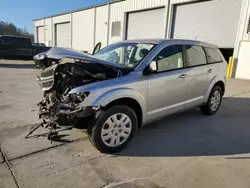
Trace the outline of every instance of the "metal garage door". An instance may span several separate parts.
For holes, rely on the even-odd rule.
[[[161,9],[157,9],[139,12],[130,13],[128,14],[127,33],[127,39],[136,39],[155,38],[164,38],[164,30],[165,32],[164,25],[164,18],[165,8],[159,8]]]
[[[189,39],[205,41],[210,43],[215,44],[222,48],[233,48],[235,42],[238,25],[239,18],[241,9],[242,0],[215,0],[211,1],[197,3],[194,3],[181,5],[177,5],[175,8],[172,31],[172,38]]]
[[[38,27],[37,28],[37,42],[40,43],[44,43],[45,42],[44,27],[42,26]]]
[[[71,29],[70,22],[65,23],[57,24],[56,25],[56,46],[60,47],[69,48],[71,47]]]

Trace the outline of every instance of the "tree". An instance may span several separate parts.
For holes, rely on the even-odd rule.
[[[18,28],[12,23],[1,21],[0,22],[0,35],[9,35],[24,36],[29,37],[32,41],[33,43],[34,39],[34,35],[33,34],[28,32],[25,26],[24,29]]]

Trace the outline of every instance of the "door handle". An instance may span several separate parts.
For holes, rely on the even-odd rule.
[[[189,75],[185,74],[183,74],[178,77],[180,78],[185,78]]]
[[[212,73],[213,71],[214,70],[210,69],[209,68],[208,73]]]

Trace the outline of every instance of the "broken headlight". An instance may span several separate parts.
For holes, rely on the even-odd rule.
[[[68,94],[67,99],[68,101],[76,103],[80,103],[85,100],[85,99],[89,94],[89,92],[84,92],[82,93],[74,93]]]

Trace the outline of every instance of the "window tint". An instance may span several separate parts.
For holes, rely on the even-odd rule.
[[[200,65],[206,64],[207,63],[206,60],[206,56],[205,52],[202,47],[198,46],[196,46],[186,45],[187,56],[187,60],[186,64],[188,64],[185,66],[190,67]]]
[[[206,54],[207,52],[208,63],[212,63],[221,62],[223,61],[221,57],[217,51],[216,49],[210,48],[205,48]]]
[[[183,68],[183,61],[182,46],[180,45],[175,45],[167,47],[160,52],[159,53],[153,60],[158,62],[158,72],[160,72],[177,69],[182,68]]]
[[[4,44],[10,44],[10,45],[14,44],[14,43],[11,37],[5,37],[7,36],[3,37],[2,38],[4,42]]]
[[[30,46],[31,44],[30,40],[25,38],[14,38],[16,39],[12,39],[14,40],[16,45],[26,46]]]
[[[1,38],[4,40],[4,44],[13,45],[28,46],[32,45],[31,44],[31,43],[30,39],[26,38],[10,37],[6,36]]]

